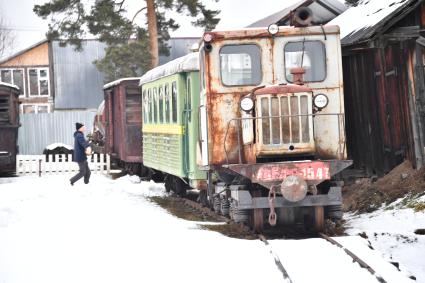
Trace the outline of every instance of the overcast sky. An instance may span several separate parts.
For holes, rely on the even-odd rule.
[[[47,28],[48,21],[43,21],[33,13],[32,9],[35,4],[42,4],[48,1],[46,0],[0,0],[0,14],[5,20],[8,28],[13,29],[16,35],[14,50],[10,53],[14,53],[44,39]],[[212,0],[202,0],[208,7],[221,10],[220,16],[221,20],[216,29],[241,28],[257,20],[274,13],[298,1],[299,0],[221,0],[217,3]],[[172,36],[200,36],[202,31],[192,26],[188,17],[172,13],[168,15],[174,18],[181,25],[180,29],[172,33]],[[128,4],[129,15],[140,8],[139,4],[144,4],[144,0],[127,0]],[[143,22],[143,16],[141,15],[138,20]]]

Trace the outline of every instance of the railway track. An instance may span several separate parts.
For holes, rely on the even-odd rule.
[[[169,196],[174,200],[183,202],[183,204],[198,212],[208,216],[221,222],[225,222],[228,224],[236,224],[240,229],[241,233],[247,233],[258,239],[265,244],[268,249],[270,253],[273,257],[277,268],[282,274],[284,282],[292,283],[293,282],[287,270],[280,259],[278,253],[275,252],[266,235],[262,234],[255,233],[250,227],[244,224],[235,223],[230,219],[216,213],[209,208],[203,206],[197,202],[187,198],[182,198],[173,196]],[[361,267],[365,269],[372,275],[376,278],[377,282],[384,283],[388,282],[383,278],[368,264],[354,253],[334,239],[327,235],[323,233],[318,233],[316,236],[330,243],[336,247],[344,251],[352,260],[354,262],[358,263]]]

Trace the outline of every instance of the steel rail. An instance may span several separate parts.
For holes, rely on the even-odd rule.
[[[348,249],[335,240],[323,233],[319,233],[319,236],[325,240],[336,246],[340,248],[356,262],[363,268],[367,269],[380,283],[387,283],[385,279],[384,279],[369,265],[361,259]]]

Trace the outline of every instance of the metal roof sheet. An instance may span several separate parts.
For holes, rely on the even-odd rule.
[[[103,98],[103,92],[104,76],[96,67],[92,62],[104,57],[106,45],[96,40],[86,40],[81,43],[83,48],[81,52],[75,51],[73,46],[68,45],[62,48],[57,40],[52,42],[53,63],[55,94],[55,109],[96,109]]]
[[[356,7],[352,7],[328,23],[328,25],[336,25],[340,26],[341,36],[341,41],[342,45],[349,45],[363,42],[370,39],[380,31],[385,30],[387,24],[396,18],[400,18],[408,13],[423,1],[421,0],[362,0]]]

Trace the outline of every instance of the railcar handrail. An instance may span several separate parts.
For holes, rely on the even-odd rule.
[[[274,119],[290,118],[301,117],[308,117],[312,116],[313,120],[317,116],[336,116],[338,119],[339,146],[338,151],[345,154],[345,147],[346,135],[344,130],[341,135],[341,116],[342,118],[342,125],[345,130],[345,126],[344,113],[316,113],[312,114],[286,115],[267,116],[255,117],[247,117],[233,118],[228,121],[223,144],[224,149],[226,157],[226,162],[229,166],[229,159],[228,155],[229,155],[226,145],[230,127],[233,122],[239,122],[237,125],[238,147],[239,164],[243,164],[242,160],[241,135],[240,130],[241,124],[240,122],[246,120]],[[341,146],[343,143],[343,148],[341,151]]]

